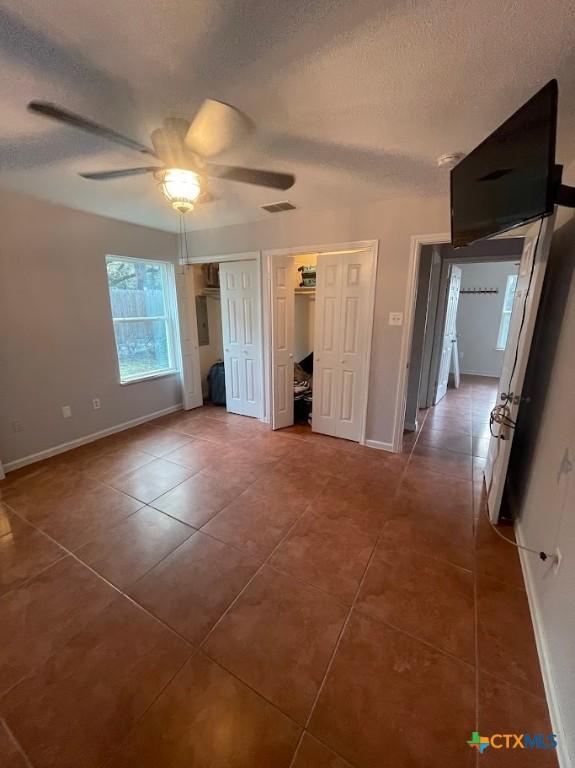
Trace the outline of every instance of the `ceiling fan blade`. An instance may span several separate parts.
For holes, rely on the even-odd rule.
[[[83,178],[91,180],[107,180],[125,177],[140,175],[153,172],[162,168],[158,166],[152,166],[150,167],[144,167],[125,169],[110,171],[96,172],[80,173],[79,175]]]
[[[92,134],[109,140],[129,148],[148,155],[155,156],[153,150],[148,147],[113,130],[100,125],[80,115],[69,111],[49,102],[37,101],[33,101],[28,104],[28,110],[34,113]]]
[[[237,144],[255,129],[253,121],[246,115],[236,108],[221,101],[206,99],[196,114],[186,134],[185,143],[190,150],[204,157],[212,157]]]
[[[202,168],[202,173],[206,175],[222,179],[241,182],[275,189],[286,190],[292,187],[295,182],[295,176],[292,174],[233,166],[208,164]]]

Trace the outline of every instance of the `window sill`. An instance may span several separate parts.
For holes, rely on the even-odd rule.
[[[120,380],[120,385],[123,386],[130,385],[136,383],[176,375],[180,372],[176,369],[169,369],[171,370],[162,371],[128,379],[124,381]]]

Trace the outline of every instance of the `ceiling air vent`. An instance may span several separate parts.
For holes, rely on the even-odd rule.
[[[288,201],[282,201],[275,203],[261,206],[262,209],[270,213],[276,213],[284,211],[293,210],[297,207]]]

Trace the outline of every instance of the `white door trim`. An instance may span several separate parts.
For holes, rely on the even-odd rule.
[[[366,355],[365,366],[366,374],[363,388],[362,399],[361,435],[360,444],[366,445],[366,437],[368,402],[373,336],[379,241],[375,239],[348,242],[306,245],[275,249],[266,249],[262,251],[262,283],[264,287],[263,298],[264,375],[265,383],[266,421],[270,421],[270,415],[272,399],[271,342],[271,310],[272,304],[271,267],[272,259],[276,256],[316,255],[337,252],[335,253],[371,252],[373,268],[368,297],[368,344],[366,348]]]
[[[186,265],[243,261],[256,261],[258,266],[257,270],[258,278],[258,307],[260,334],[260,348],[262,364],[260,374],[260,390],[262,394],[258,419],[268,422],[266,403],[267,384],[266,375],[266,356],[267,348],[265,343],[263,306],[264,296],[262,276],[262,251],[252,251],[202,256],[191,256],[186,259],[180,259],[180,263]],[[195,301],[191,303],[190,310],[193,321],[197,323]]]

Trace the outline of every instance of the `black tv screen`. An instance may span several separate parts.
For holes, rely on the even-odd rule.
[[[520,225],[553,212],[556,185],[555,154],[558,88],[556,79],[547,84],[456,166],[451,170],[451,230],[453,247],[460,247]]]

